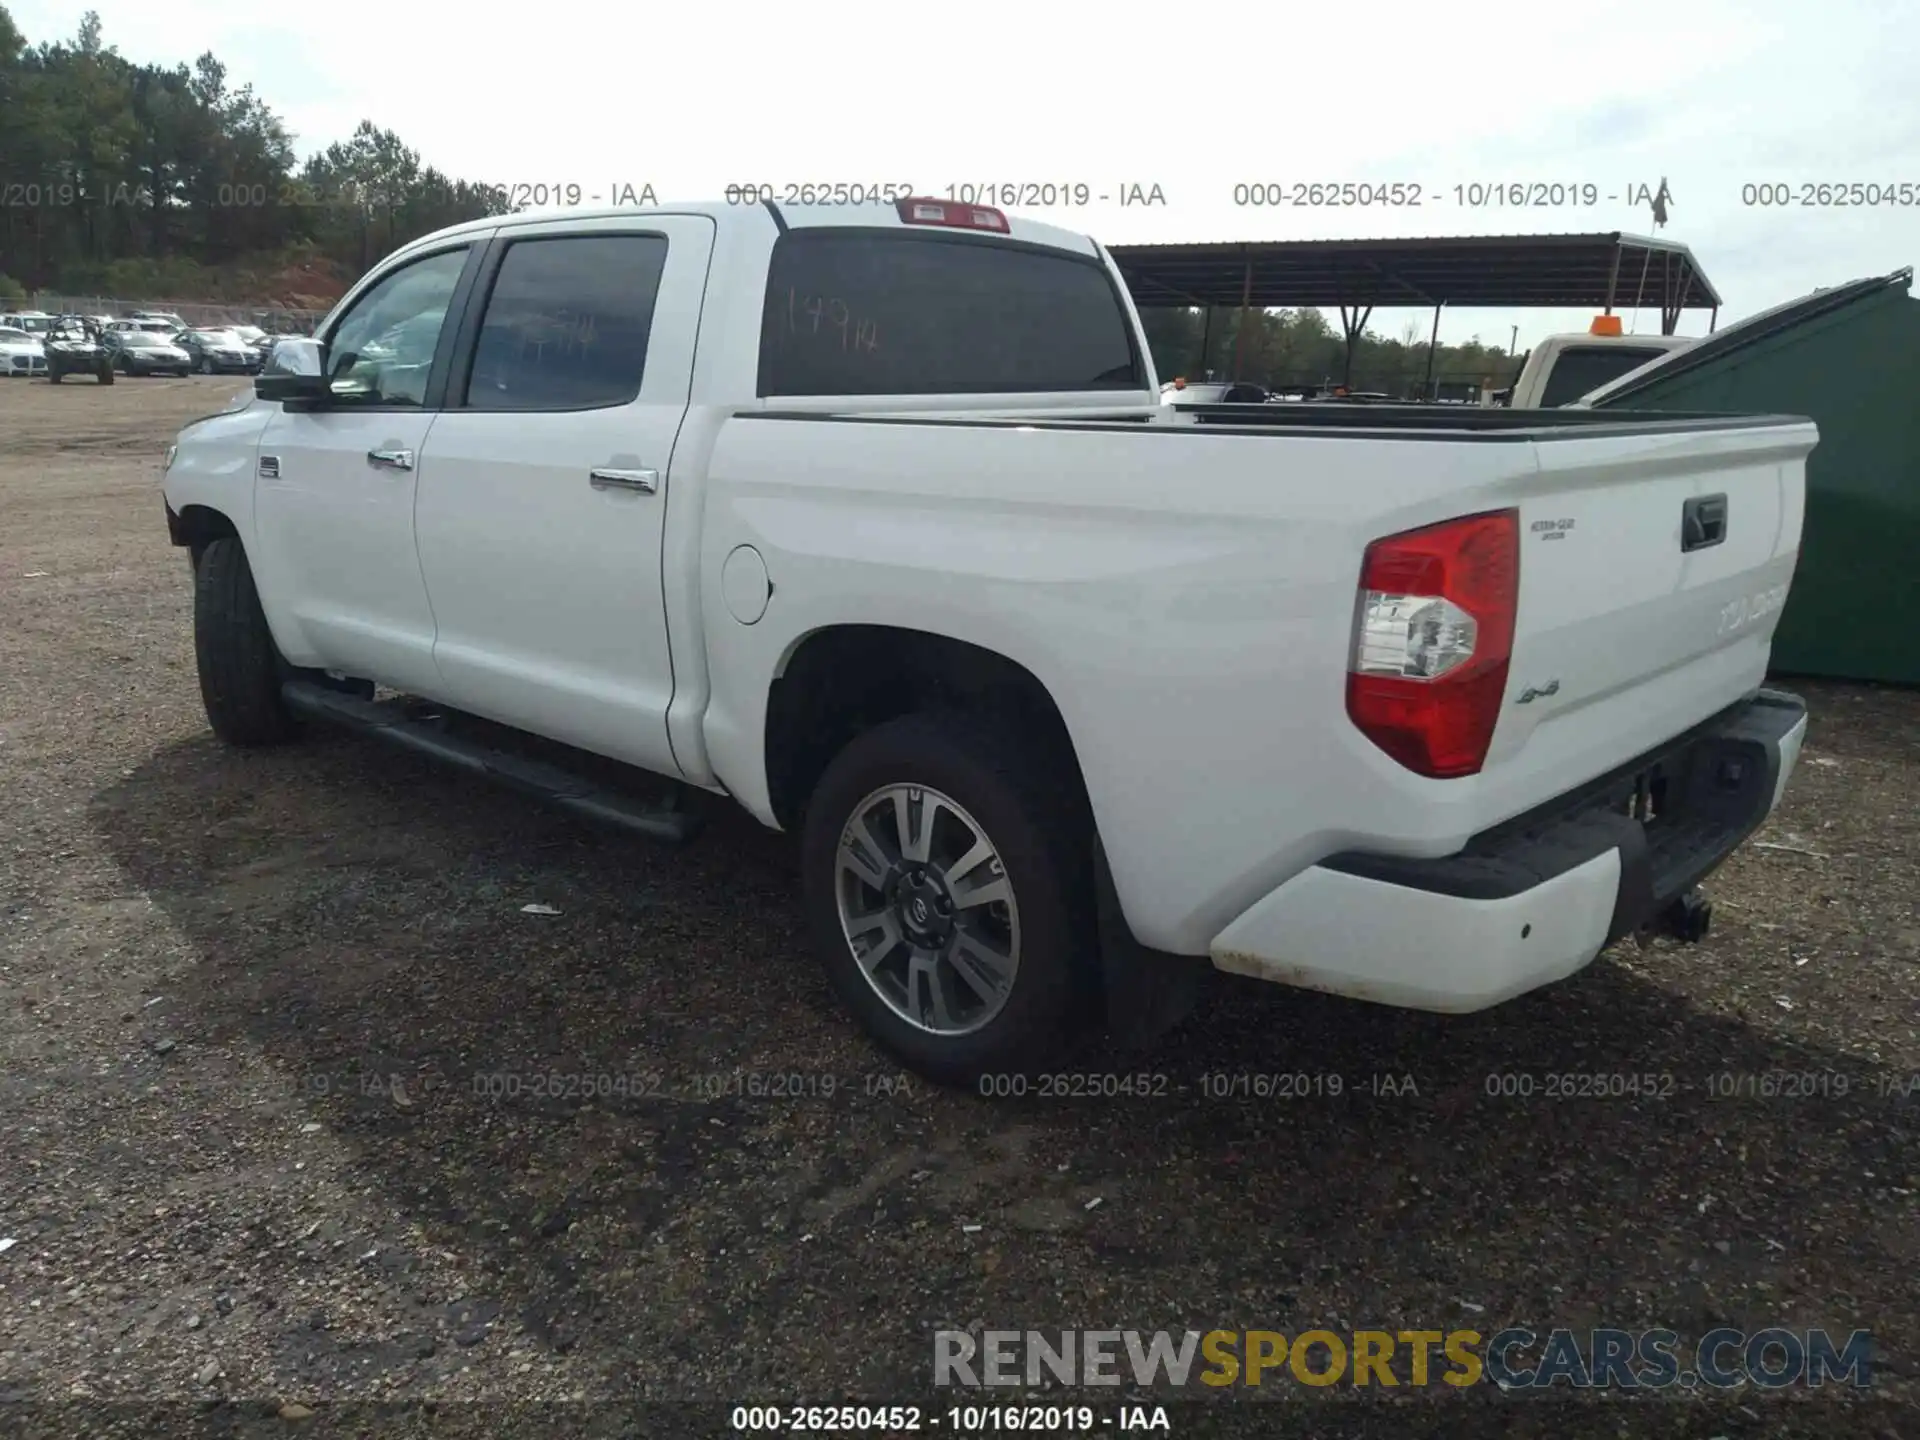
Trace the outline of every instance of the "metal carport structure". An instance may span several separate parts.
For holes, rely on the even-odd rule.
[[[1715,328],[1720,297],[1685,244],[1615,231],[1606,233],[1123,245],[1109,247],[1139,307],[1201,308],[1206,316],[1202,345],[1204,354],[1216,309],[1337,308],[1342,318],[1348,381],[1356,342],[1376,306],[1432,308],[1434,316],[1427,380],[1429,387],[1441,311],[1448,305],[1499,308],[1599,308],[1610,315],[1617,305],[1659,304],[1663,334],[1673,335],[1683,310],[1709,308]],[[1238,378],[1243,324],[1236,341],[1233,378]]]

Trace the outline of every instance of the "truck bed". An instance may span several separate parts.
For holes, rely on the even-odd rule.
[[[739,412],[719,427],[705,502],[710,530],[750,540],[790,595],[787,636],[837,622],[855,601],[864,622],[948,635],[1015,660],[1048,688],[1073,738],[1130,924],[1152,947],[1196,955],[1244,907],[1302,869],[1340,851],[1436,858],[1458,852],[1472,837],[1660,745],[1755,692],[1766,676],[1771,634],[1797,559],[1812,423],[1786,416],[1681,416],[1414,406],[1281,406],[1097,411],[1093,415]],[[1466,514],[1517,510],[1521,576],[1506,699],[1481,772],[1455,780],[1421,778],[1375,747],[1345,713],[1361,558],[1371,541]],[[1700,505],[1719,506],[1722,533],[1698,545],[1683,537],[1684,516]],[[752,663],[777,674],[784,642],[762,624],[748,633],[769,652]],[[724,713],[716,721],[757,739],[759,718]]]
[[[1072,430],[1146,428],[1177,433],[1198,426],[1217,433],[1318,434],[1329,430],[1356,437],[1544,441],[1581,437],[1675,433],[1762,428],[1812,423],[1802,416],[1663,412],[1643,416],[1566,408],[1518,410],[1492,406],[1302,404],[1165,406],[1156,411],[1105,415],[1082,412],[1067,416],[781,411],[756,412],[760,419],[942,425],[969,427],[1014,426]]]

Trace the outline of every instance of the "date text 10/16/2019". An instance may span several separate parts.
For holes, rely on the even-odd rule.
[[[941,200],[961,204],[1024,209],[1080,208],[1095,205],[1166,208],[1168,201],[1164,186],[1157,182],[1065,180],[1033,181],[966,181],[923,187],[906,180],[857,182],[755,180],[726,183],[721,198],[729,205],[779,204],[788,206],[890,204],[909,198]],[[580,182],[520,182],[486,187],[507,209],[594,206],[651,208],[661,204],[657,187],[651,182],[614,181],[591,185]]]
[[[1167,207],[1166,189],[1158,182],[1056,179],[1039,181],[968,180],[923,187],[909,181],[851,182],[797,182],[743,181],[726,185],[723,198],[730,204],[834,205],[892,203],[911,198],[980,206],[1025,209],[1079,208],[1095,205]]]

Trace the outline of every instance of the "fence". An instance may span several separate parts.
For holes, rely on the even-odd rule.
[[[324,315],[324,311],[239,303],[227,304],[165,300],[130,300],[99,296],[58,295],[44,292],[34,294],[16,308],[50,314],[104,315],[118,318],[143,310],[176,314],[192,328],[216,328],[227,325],[249,324],[274,334],[308,334]]]

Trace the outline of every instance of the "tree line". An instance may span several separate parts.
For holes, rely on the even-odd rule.
[[[1215,310],[1210,327],[1202,310],[1158,307],[1141,309],[1142,320],[1160,377],[1239,379],[1267,385],[1349,384],[1352,389],[1408,397],[1423,395],[1428,373],[1428,338],[1420,324],[1410,321],[1397,339],[1368,330],[1355,339],[1349,379],[1346,339],[1320,309],[1248,310],[1243,340],[1240,311]],[[1511,383],[1525,357],[1475,340],[1439,345],[1433,356],[1432,375],[1435,384],[1462,390],[1488,383],[1499,389]]]
[[[349,139],[301,158],[283,121],[250,84],[232,84],[225,66],[209,51],[188,65],[135,64],[104,43],[99,15],[88,11],[72,40],[30,44],[0,4],[0,303],[32,290],[142,298],[286,303],[287,275],[326,275],[325,300],[387,253],[423,233],[509,209],[499,190],[455,179],[425,162],[393,133],[364,120]],[[1199,311],[1152,309],[1142,312],[1158,369],[1165,376],[1229,376],[1238,357],[1240,377],[1275,384],[1339,380],[1346,374],[1344,341],[1319,310],[1249,312],[1244,346],[1238,312],[1218,311],[1210,328]],[[1356,342],[1353,388],[1410,393],[1425,379],[1427,346],[1410,331],[1399,341],[1368,332]],[[1433,365],[1436,379],[1507,382],[1516,366],[1502,351],[1476,343],[1442,346]]]
[[[104,43],[98,13],[88,11],[73,39],[31,45],[0,5],[0,295],[31,289],[211,300],[268,298],[231,292],[264,283],[291,264],[333,273],[334,289],[401,244],[449,224],[506,210],[498,190],[448,177],[390,132],[364,120],[350,138],[301,159],[283,122],[251,85],[232,85],[225,66],[209,51],[189,65],[135,64]]]

